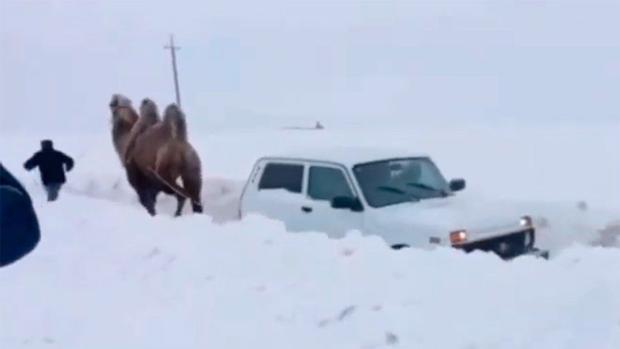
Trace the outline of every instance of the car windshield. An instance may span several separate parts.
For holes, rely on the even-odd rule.
[[[375,208],[407,202],[448,196],[450,192],[448,183],[435,165],[429,158],[414,158],[387,160],[356,165],[353,169],[356,178],[369,205]]]

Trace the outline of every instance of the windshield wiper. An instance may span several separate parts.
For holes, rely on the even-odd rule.
[[[428,185],[423,183],[411,182],[409,182],[405,185],[412,187],[420,188],[437,192],[441,193],[442,196],[446,196],[449,194],[443,189],[439,189]]]
[[[382,186],[377,186],[376,188],[382,191],[390,192],[400,194],[406,194],[407,192],[399,188],[391,186],[381,185]]]
[[[420,200],[420,198],[408,192],[396,187],[391,186],[381,185],[382,186],[378,186],[375,188],[382,191],[389,192],[404,195],[411,197],[411,199],[418,201]]]

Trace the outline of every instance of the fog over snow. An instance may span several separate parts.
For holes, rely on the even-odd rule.
[[[181,48],[179,59],[183,105],[194,121],[210,128],[308,123],[319,119],[328,124],[358,124],[368,122],[409,122],[507,123],[572,121],[589,122],[618,120],[620,111],[616,92],[620,89],[619,2],[611,0],[577,1],[384,1],[368,2],[346,1],[315,2],[303,1],[167,1],[6,1],[0,3],[1,124],[4,130],[24,129],[36,125],[47,129],[65,127],[64,120],[77,127],[98,130],[105,126],[101,116],[110,93],[122,92],[138,100],[147,95],[162,104],[174,100],[168,51],[162,50],[169,33],[175,33]]]

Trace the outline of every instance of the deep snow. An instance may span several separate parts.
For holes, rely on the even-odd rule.
[[[207,216],[186,216],[177,220],[164,216],[149,219],[139,208],[121,206],[108,201],[66,194],[59,203],[50,206],[35,196],[44,232],[40,246],[27,258],[0,272],[2,289],[0,341],[2,348],[378,348],[392,345],[407,348],[618,348],[620,341],[620,252],[616,249],[573,247],[563,251],[550,261],[526,257],[507,263],[489,254],[477,253],[466,255],[452,249],[391,251],[378,238],[362,238],[354,234],[342,240],[329,240],[322,234],[291,234],[284,231],[281,224],[258,217],[223,225],[212,224]]]
[[[600,126],[508,129],[471,127],[467,129],[430,128],[394,131],[367,128],[317,131],[264,130],[223,133],[194,131],[190,125],[190,137],[202,156],[206,179],[203,195],[208,215],[188,215],[178,219],[171,218],[174,200],[162,197],[157,218],[148,217],[127,185],[107,133],[92,135],[5,134],[0,140],[0,159],[30,189],[41,221],[42,241],[34,252],[18,263],[0,271],[0,348],[253,348],[376,348],[392,346],[418,348],[620,348],[620,249],[588,246],[600,239],[597,230],[620,217],[620,170],[616,124]],[[447,177],[465,177],[470,185],[463,195],[499,199],[547,221],[538,241],[554,250],[550,261],[526,257],[506,263],[484,252],[465,255],[452,249],[391,251],[379,238],[362,237],[354,233],[341,240],[330,240],[320,233],[293,234],[285,232],[282,224],[258,216],[234,222],[240,188],[256,157],[291,147],[343,145],[375,146],[384,144],[431,154]],[[76,158],[76,167],[58,203],[45,204],[36,175],[24,172],[19,166],[45,136],[55,138],[58,147]],[[587,202],[587,211],[577,210],[578,200]]]

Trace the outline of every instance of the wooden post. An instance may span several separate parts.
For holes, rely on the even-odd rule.
[[[174,45],[174,38],[171,33],[169,45],[164,46],[164,49],[168,49],[171,51],[171,55],[173,72],[174,83],[176,98],[176,104],[181,108],[181,101],[179,85],[178,78],[178,74],[176,60],[176,51],[180,49],[180,47]]]

